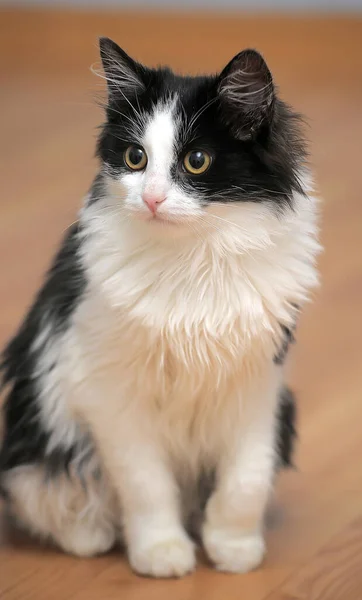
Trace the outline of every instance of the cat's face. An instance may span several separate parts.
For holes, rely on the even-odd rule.
[[[219,75],[204,77],[178,77],[167,69],[149,69],[135,62],[110,40],[103,38],[101,42],[101,55],[108,88],[107,118],[98,145],[98,153],[103,162],[114,198],[127,217],[148,221],[151,227],[164,226],[192,227],[196,222],[201,224],[216,212],[232,206],[229,216],[246,203],[261,203],[274,211],[290,205],[293,191],[299,190],[298,171],[304,153],[294,125],[295,117],[276,96],[271,75],[262,57],[255,51],[247,50],[236,56]]]

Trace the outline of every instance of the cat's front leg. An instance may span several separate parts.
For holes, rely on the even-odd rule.
[[[130,563],[134,570],[140,574],[158,577],[175,577],[184,575],[195,568],[195,554],[194,545],[187,535],[182,524],[179,490],[163,449],[157,430],[146,410],[142,410],[135,401],[133,406],[123,409],[119,397],[116,402],[108,401],[99,405],[87,404],[85,416],[91,428],[104,463],[120,500],[122,524]]]
[[[122,476],[119,482],[123,516],[123,525],[127,543],[129,560],[135,571],[141,574],[157,577],[176,577],[184,575],[193,570],[195,566],[195,554],[194,545],[187,535],[182,524],[179,491],[172,474],[162,456],[149,440],[139,444],[128,455],[129,463],[122,469]]]
[[[233,434],[229,440],[225,438],[224,451],[219,461],[217,487],[206,508],[206,516],[203,531],[203,542],[209,557],[218,570],[233,572],[244,573],[257,567],[261,562],[265,553],[265,544],[263,536],[263,525],[264,515],[272,484],[275,466],[276,413],[280,376],[276,369],[264,383],[256,387],[256,391],[240,397],[240,416],[232,426]]]

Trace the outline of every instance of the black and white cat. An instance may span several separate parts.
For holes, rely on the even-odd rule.
[[[297,117],[276,95],[272,77],[262,57],[254,50],[241,51],[217,76],[180,77],[166,68],[150,69],[135,62],[111,40],[103,38],[99,45],[109,94],[105,122],[98,144],[100,170],[81,210],[77,224],[71,227],[41,290],[21,328],[3,352],[2,371],[7,393],[1,454],[1,486],[13,515],[34,534],[53,540],[67,551],[85,557],[109,550],[121,535],[125,540],[131,565],[137,572],[158,577],[180,576],[195,568],[195,549],[189,531],[191,517],[202,513],[201,538],[210,560],[222,571],[245,572],[258,566],[264,556],[263,516],[277,467],[290,462],[294,430],[294,404],[292,394],[283,386],[283,364],[301,306],[317,280],[314,260],[318,252],[316,202],[312,194]]]

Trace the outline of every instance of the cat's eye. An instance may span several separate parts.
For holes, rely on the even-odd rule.
[[[145,151],[140,147],[133,145],[128,147],[124,154],[124,159],[127,166],[132,170],[141,170],[145,168],[147,164],[147,156]]]
[[[185,155],[184,160],[184,166],[187,172],[196,175],[204,173],[209,167],[211,163],[211,159],[210,155],[206,152],[201,150],[192,150]]]

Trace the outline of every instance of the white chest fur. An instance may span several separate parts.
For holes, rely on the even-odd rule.
[[[265,344],[268,354],[268,340],[277,337],[280,324],[290,325],[294,320],[295,306],[303,304],[310,289],[317,281],[314,260],[319,248],[316,238],[315,198],[295,195],[293,208],[287,210],[282,215],[264,204],[250,203],[237,207],[214,205],[208,214],[219,220],[218,227],[196,223],[185,237],[173,237],[173,230],[166,237],[151,224],[138,222],[115,212],[112,198],[101,201],[86,209],[82,217],[84,230],[83,258],[89,280],[89,298],[96,298],[105,305],[98,318],[106,312],[112,313],[116,328],[140,327],[148,331],[153,343],[155,337],[163,341],[185,365],[192,359],[198,367],[217,357],[245,354],[252,343]]]
[[[112,397],[117,408],[122,404],[142,407],[143,419],[147,413],[171,441],[175,441],[180,430],[178,446],[188,444],[195,430],[199,444],[207,437],[201,430],[222,429],[221,421],[226,419],[231,423],[242,405],[253,396],[262,394],[266,380],[275,369],[272,359],[279,341],[280,324],[291,325],[295,312],[293,306],[302,304],[310,287],[317,282],[313,262],[318,247],[315,237],[314,206],[313,200],[303,197],[295,201],[296,208],[281,217],[261,205],[245,206],[232,213],[233,222],[223,219],[222,228],[208,230],[183,238],[158,239],[150,229],[153,225],[128,221],[99,204],[84,212],[85,243],[83,256],[89,279],[88,292],[75,317],[73,347],[77,355],[74,377],[83,382],[91,380],[105,397]],[[88,396],[90,390],[84,390],[83,398]]]

